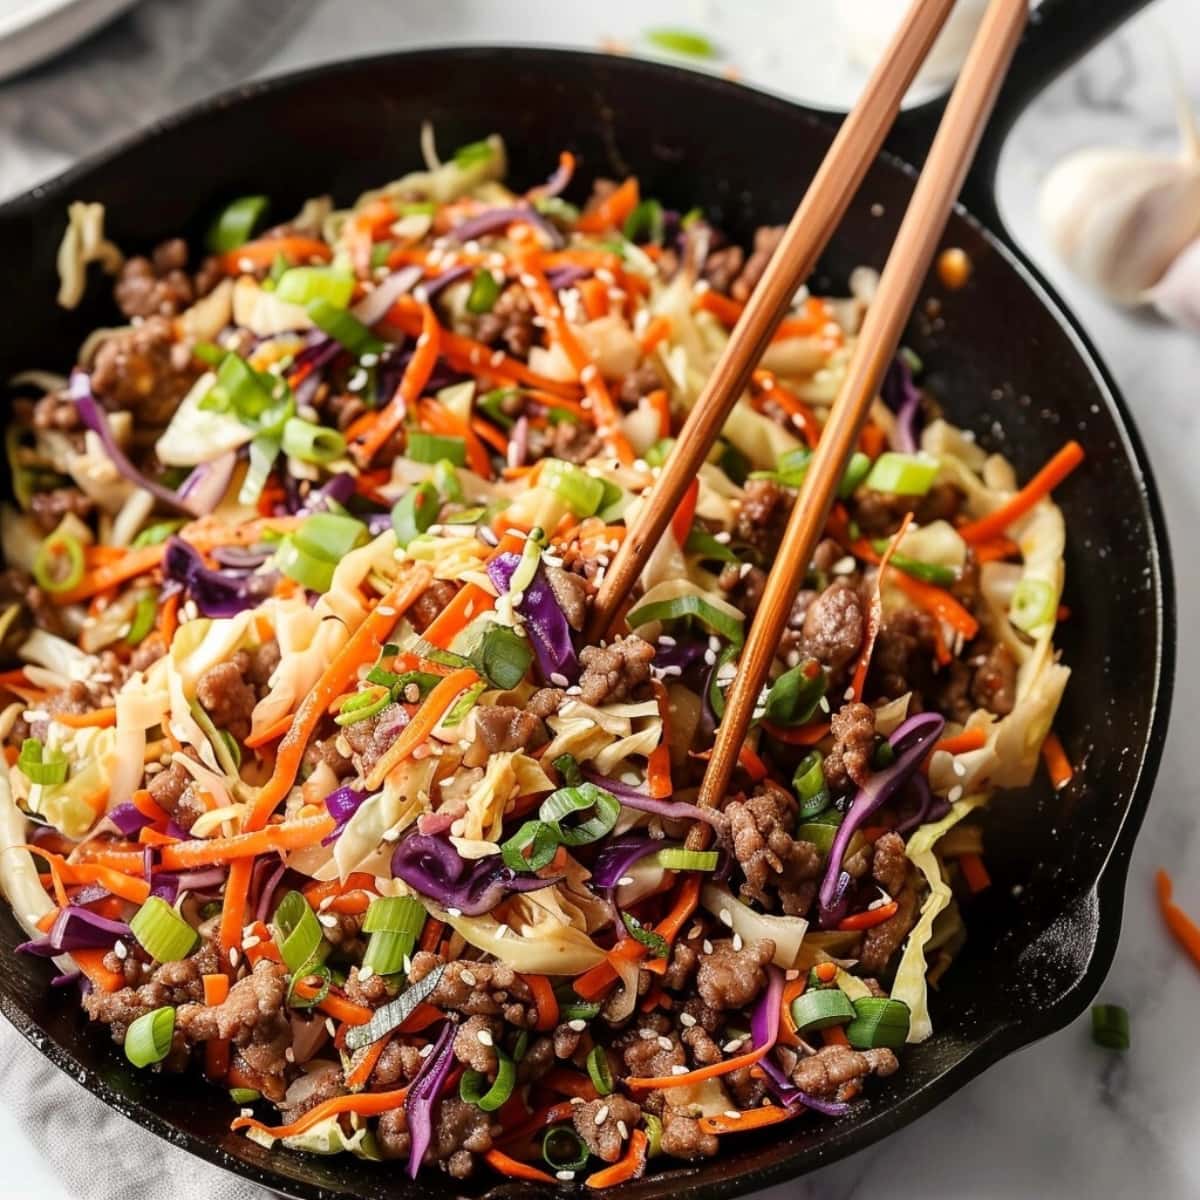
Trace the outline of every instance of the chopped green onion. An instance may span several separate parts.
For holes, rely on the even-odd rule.
[[[278,932],[277,943],[282,958],[289,971],[295,974],[320,960],[328,945],[324,941],[320,924],[304,895],[298,891],[292,890],[285,895],[275,911],[274,924]]]
[[[216,373],[216,380],[199,405],[205,411],[230,412],[240,421],[261,433],[278,433],[294,410],[294,401],[285,380],[269,373],[257,371],[236,353],[226,353]]]
[[[193,356],[210,366],[219,366],[227,353],[225,349],[217,344],[209,341],[202,341],[194,344],[192,350]]]
[[[687,229],[698,223],[703,222],[704,218],[704,214],[703,209],[697,206],[692,208],[682,215],[680,219],[680,225],[682,229]]]
[[[646,40],[654,46],[672,53],[698,58],[709,59],[716,57],[717,51],[710,39],[699,33],[680,29],[660,28],[646,31],[644,35]]]
[[[414,430],[409,432],[406,450],[406,457],[415,462],[434,464],[443,459],[449,460],[456,467],[466,467],[466,445],[464,437],[440,435]]]
[[[525,822],[508,840],[501,845],[501,853],[504,863],[513,870],[520,872],[533,872],[549,864],[553,859],[560,843],[559,831],[556,826],[539,820]],[[524,853],[528,848],[529,854]]]
[[[436,204],[432,201],[413,201],[398,205],[398,210],[401,216],[433,216],[436,212]]]
[[[131,931],[139,943],[152,958],[159,962],[171,962],[183,960],[195,947],[199,940],[199,934],[174,908],[159,897],[150,896],[130,920]]]
[[[827,809],[831,801],[823,770],[823,756],[819,750],[812,750],[805,755],[797,766],[793,778],[793,785],[799,800],[799,817],[802,822],[809,820]]]
[[[905,572],[912,577],[938,586],[947,587],[955,583],[957,579],[957,573],[951,568],[941,564],[926,563],[899,553],[893,553],[889,561],[890,565]],[[877,539],[872,542],[873,549],[879,554],[885,553],[889,544],[888,539]]]
[[[17,763],[18,767],[32,783],[44,786],[55,786],[66,781],[69,770],[69,762],[64,752],[60,750],[49,750],[44,747],[41,741],[35,738],[27,738],[23,740]]]
[[[871,490],[900,495],[924,495],[931,488],[939,469],[938,459],[924,453],[912,454],[889,451],[879,455],[866,479],[865,486]]]
[[[131,548],[139,548],[159,544],[166,541],[172,534],[186,523],[186,519],[173,519],[154,523],[140,531],[131,544]]]
[[[84,551],[82,543],[78,539],[63,531],[57,530],[43,540],[38,549],[32,565],[32,574],[39,587],[46,592],[55,593],[69,591],[82,581],[85,569]]]
[[[669,870],[687,870],[710,871],[717,869],[719,861],[719,852],[715,850],[699,851],[690,850],[679,847],[666,847],[656,852],[654,859],[657,865]]]
[[[493,157],[494,151],[490,142],[485,139],[460,146],[454,153],[453,161],[459,168],[466,168],[489,160]]]
[[[392,511],[392,523],[400,548],[407,548],[415,538],[426,532],[436,521],[441,505],[437,490],[432,483],[425,481],[411,487],[397,502]]]
[[[725,694],[721,676],[721,669],[736,658],[740,647],[736,644],[731,643],[721,651],[713,667],[709,689],[709,702],[718,720],[723,718],[725,710]],[[728,687],[729,680],[724,684]]]
[[[640,202],[625,220],[622,231],[624,237],[631,242],[643,241],[657,245],[662,245],[665,224],[663,208],[657,199],[647,199]]]
[[[302,307],[319,298],[336,309],[345,309],[351,298],[354,288],[354,277],[333,267],[299,266],[285,271],[277,281],[276,294],[279,299]]]
[[[642,1120],[646,1131],[648,1143],[647,1153],[649,1158],[657,1157],[662,1151],[661,1143],[662,1139],[663,1127],[661,1118],[652,1113],[644,1112]]]
[[[235,1087],[229,1089],[229,1093],[232,1100],[239,1105],[244,1105],[253,1103],[261,1099],[261,1092],[256,1089],[244,1087]]]
[[[282,448],[285,455],[302,461],[323,464],[344,456],[346,449],[345,438],[337,430],[294,417],[285,422],[282,434]]]
[[[610,1063],[605,1048],[600,1045],[594,1045],[588,1054],[586,1061],[587,1072],[597,1093],[601,1096],[610,1095],[614,1089],[614,1082]]]
[[[1092,1023],[1092,1038],[1095,1043],[1107,1049],[1121,1051],[1128,1050],[1131,1044],[1130,1031],[1130,1019],[1127,1010],[1118,1005],[1096,1005],[1091,1009]]]
[[[475,273],[465,304],[467,311],[479,315],[491,312],[501,292],[501,285],[496,279],[491,270],[484,268]]]
[[[135,603],[134,613],[125,640],[128,645],[135,646],[141,643],[154,627],[157,617],[157,598],[154,592],[143,590],[138,593]]]
[[[289,536],[282,540],[275,554],[275,563],[282,572],[308,590],[319,593],[326,593],[331,587],[335,564],[327,559],[313,555],[301,547]]]
[[[730,443],[718,443],[723,446],[720,456],[717,461],[719,466],[732,481],[740,486],[744,484],[749,476],[751,464],[746,456],[736,447]]]
[[[490,623],[471,659],[483,676],[495,687],[506,691],[517,687],[524,678],[533,660],[533,652],[528,642],[508,626]]]
[[[801,725],[811,720],[826,690],[826,676],[817,663],[811,661],[799,664],[780,675],[772,684],[767,696],[764,714],[767,720],[780,725]]]
[[[801,823],[798,827],[795,835],[797,840],[811,843],[824,855],[830,853],[837,831],[837,824],[831,824],[824,821],[815,821],[811,820]]]
[[[423,905],[412,897],[381,897],[372,901],[363,923],[363,931],[371,935],[362,965],[381,975],[397,974],[404,969],[405,959],[411,955],[425,923],[426,913]]]
[[[504,404],[513,399],[519,400],[520,396],[519,390],[515,388],[499,388],[490,391],[481,396],[476,403],[476,407],[503,429],[508,430],[512,429],[515,424],[515,418],[505,411]]]
[[[281,443],[279,437],[273,434],[260,434],[252,440],[249,449],[249,464],[238,495],[239,503],[245,505],[252,505],[257,503],[280,451]]]
[[[313,960],[304,965],[292,975],[285,1000],[286,1006],[302,1009],[316,1008],[327,996],[332,985],[332,972],[328,966]],[[314,979],[320,980],[319,988],[312,996],[304,997],[296,993],[297,984]]]
[[[846,1026],[845,1033],[850,1045],[857,1049],[887,1048],[898,1049],[903,1046],[909,1034],[911,1015],[908,1005],[901,1001],[885,997],[868,996],[854,1001],[855,1019]]]
[[[581,1169],[586,1165],[589,1157],[589,1149],[572,1127],[565,1125],[559,1125],[548,1130],[543,1139],[542,1154],[544,1161],[555,1171],[573,1171]]]
[[[570,753],[565,753],[558,756],[553,760],[552,765],[567,786],[572,787],[579,787],[584,781],[576,759]]]
[[[580,214],[578,207],[557,196],[540,196],[534,199],[534,208],[539,212],[553,219],[557,219],[567,225],[574,225],[579,218]]]
[[[474,506],[457,512],[449,513],[444,519],[443,523],[447,525],[464,526],[476,526],[488,516],[488,509],[482,506]]]
[[[438,963],[427,975],[409,987],[395,999],[375,1011],[369,1022],[364,1025],[350,1027],[345,1038],[346,1049],[352,1052],[377,1041],[391,1032],[411,1016],[418,1006],[433,993],[444,975],[446,963]]]
[[[675,439],[671,437],[663,437],[654,442],[644,454],[644,459],[649,467],[660,467],[664,465],[675,444]]]
[[[444,501],[457,503],[465,501],[465,497],[455,464],[448,459],[441,459],[434,463],[430,479]]]
[[[348,726],[370,718],[381,712],[391,701],[391,688],[377,685],[355,694],[345,701],[334,718],[335,723],[342,726]]]
[[[566,846],[579,846],[595,842],[612,830],[620,815],[620,801],[614,796],[587,781],[578,786],[558,789],[542,802],[538,814],[541,821],[558,829],[560,841]],[[589,812],[594,814],[579,824],[566,826],[562,823],[565,818]]]
[[[732,614],[716,607],[701,596],[691,594],[641,605],[627,616],[631,629],[655,621],[668,621],[694,617],[715,634],[740,646],[744,637],[742,616],[734,618]]]
[[[643,926],[632,914],[622,912],[622,919],[629,933],[634,939],[647,948],[652,958],[666,958],[670,952],[670,946],[664,937],[660,934]]]
[[[604,481],[588,473],[574,464],[548,457],[544,462],[538,481],[539,485],[554,491],[568,506],[575,515],[582,518],[594,515],[603,503],[605,492]]]
[[[135,1067],[143,1068],[162,1061],[169,1053],[172,1045],[175,1026],[175,1009],[170,1006],[163,1006],[138,1016],[127,1028],[124,1044],[124,1051],[127,1058]]]
[[[355,518],[337,513],[325,512],[310,515],[293,536],[300,546],[311,553],[319,555],[336,564],[348,554],[366,541],[368,536],[366,524]]]
[[[1022,578],[1017,584],[1010,603],[1009,618],[1013,625],[1027,633],[1032,633],[1040,627],[1052,623],[1056,616],[1055,590],[1048,581],[1031,578]]]
[[[888,739],[879,737],[872,753],[872,766],[879,771],[885,769],[893,763],[896,756],[894,748]]]
[[[575,998],[560,1002],[560,1019],[564,1021],[575,1020],[589,1021],[595,1018],[601,1010],[602,1005],[597,1002],[586,1002]]]
[[[452,729],[461,723],[475,706],[479,698],[488,685],[483,682],[479,682],[464,691],[440,722],[440,726],[445,729]]]
[[[281,252],[277,252],[274,257],[272,263],[268,276],[268,280],[273,286],[277,286],[279,281],[282,277],[290,268],[289,263],[285,255]]]
[[[866,454],[855,450],[839,484],[837,491],[839,498],[846,499],[862,484],[869,474],[872,468],[872,461]]]
[[[462,1101],[473,1105],[485,1112],[493,1112],[503,1106],[512,1095],[516,1080],[516,1068],[513,1059],[500,1048],[495,1047],[498,1063],[496,1078],[486,1090],[487,1076],[481,1072],[471,1069],[465,1071],[460,1081],[459,1095]]]
[[[372,243],[370,254],[370,267],[373,272],[388,265],[389,258],[394,247],[394,243],[389,240]]]
[[[856,1015],[854,1006],[840,988],[833,987],[805,992],[792,1001],[791,1015],[798,1034],[815,1032],[837,1025],[843,1025],[853,1020]]]
[[[234,200],[220,213],[207,234],[207,246],[212,253],[221,254],[237,249],[250,239],[254,229],[266,212],[269,202],[266,195],[247,195]]]
[[[380,355],[384,350],[386,345],[370,331],[368,327],[347,311],[332,304],[327,300],[318,297],[305,305],[308,316],[321,330],[340,343],[357,358],[370,354]]]
[[[738,556],[728,545],[716,539],[716,537],[696,524],[689,533],[684,546],[685,553],[698,555],[702,559],[731,563],[739,563]]]

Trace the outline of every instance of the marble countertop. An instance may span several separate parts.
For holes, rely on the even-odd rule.
[[[1188,568],[1200,517],[1199,339],[1144,316],[1113,309],[1080,287],[1050,255],[1034,219],[1038,181],[1060,154],[1092,142],[1172,150],[1176,142],[1167,46],[1179,56],[1193,105],[1200,105],[1200,9],[1193,0],[1160,0],[1048,89],[1022,118],[1007,143],[999,178],[1001,207],[1008,225],[1079,316],[1127,396],[1155,468],[1175,552],[1181,637],[1173,725],[1154,801],[1132,861],[1121,946],[1100,998],[1129,1008],[1135,1049],[1121,1057],[1092,1045],[1086,1019],[995,1066],[934,1112],[871,1150],[763,1195],[774,1200],[845,1200],[884,1189],[892,1199],[1149,1196],[1166,1200],[1200,1195],[1200,1103],[1192,1038],[1177,1033],[1200,1008],[1200,973],[1166,940],[1153,903],[1152,875],[1160,864],[1174,871],[1181,903],[1200,913],[1200,831],[1184,717],[1200,703],[1200,575]],[[0,87],[0,193],[12,194],[163,113],[239,79],[326,59],[402,46],[489,41],[634,46],[647,24],[705,29],[744,78],[807,100],[835,102],[854,86],[833,39],[832,2],[766,0],[610,0],[602,7],[533,0],[515,6],[480,0],[398,5],[392,0],[254,0],[150,0],[60,61]],[[69,1168],[16,1118],[0,1081],[0,1143],[5,1149],[4,1195],[18,1197],[162,1196],[162,1177],[143,1192]],[[173,1180],[191,1176],[196,1196],[241,1193],[231,1179],[165,1148]],[[103,1120],[98,1103],[68,1083],[66,1126],[81,1131]],[[16,1037],[4,1027],[0,1044]]]

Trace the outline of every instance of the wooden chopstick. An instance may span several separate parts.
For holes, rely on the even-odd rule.
[[[740,317],[704,389],[688,417],[646,505],[622,541],[594,601],[589,631],[591,642],[603,638],[711,448],[801,284],[806,281],[837,226],[899,112],[901,101],[953,6],[954,0],[915,0],[855,106],[847,116],[791,220],[776,251]]]
[[[820,435],[739,662],[699,796],[699,803],[718,806],[727,789],[744,737],[795,597],[829,513],[832,500],[888,366],[891,362],[1029,14],[1027,0],[991,0],[950,100],[857,339],[844,382]]]

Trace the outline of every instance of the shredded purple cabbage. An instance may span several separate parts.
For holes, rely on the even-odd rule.
[[[881,397],[886,405],[896,414],[894,441],[894,449],[904,453],[915,453],[918,449],[916,434],[920,405],[920,391],[913,382],[911,371],[903,355],[897,355],[890,364],[881,387]]]
[[[671,801],[651,797],[628,784],[605,776],[586,766],[581,766],[580,771],[584,778],[614,795],[620,800],[623,806],[660,816],[666,819],[700,821],[712,825],[719,835],[724,831],[720,816],[716,811],[681,801]]]
[[[411,1142],[407,1169],[411,1178],[416,1179],[433,1134],[432,1117],[435,1104],[455,1061],[453,1045],[456,1026],[447,1020],[443,1026],[437,1040],[409,1088],[405,1103],[405,1107]]]
[[[420,266],[408,266],[396,271],[380,282],[351,310],[354,316],[365,325],[373,326],[385,316],[400,296],[408,294],[420,281],[424,272]]]
[[[168,541],[163,563],[164,576],[183,585],[201,613],[206,617],[227,618],[256,605],[269,595],[277,578],[276,573],[245,573],[207,567],[198,550],[181,538],[173,535]]]
[[[431,300],[447,287],[472,275],[474,269],[469,266],[463,265],[450,268],[422,284],[420,290],[424,295],[426,301]]]
[[[578,680],[581,669],[571,636],[571,628],[555,596],[543,567],[539,564],[532,580],[524,590],[517,610],[525,620],[543,680],[548,683],[556,682],[553,677],[565,678],[569,685]],[[521,560],[518,554],[506,552],[496,556],[487,563],[488,576],[500,592],[506,593],[510,590],[511,582]]]
[[[131,802],[125,802],[116,806],[107,813],[107,817],[125,837],[135,837],[141,829],[152,823],[151,819],[143,814]]]
[[[521,875],[506,866],[497,854],[477,860],[463,860],[449,841],[430,835],[416,833],[405,838],[396,846],[391,863],[392,875],[448,909],[454,909],[466,916],[477,916],[489,912],[509,893],[540,890],[559,881],[559,876],[544,878],[532,875]]]
[[[322,845],[330,845],[340,837],[350,819],[367,797],[368,793],[348,786],[344,786],[337,789],[326,797],[325,802],[328,812],[336,820],[335,828],[322,841]]]
[[[92,948],[111,948],[117,940],[130,935],[131,931],[127,923],[104,917],[78,905],[72,904],[60,910],[46,936],[16,946],[18,952],[44,957],[52,957],[61,953]]]
[[[561,248],[566,242],[560,230],[542,214],[532,207],[515,205],[489,209],[460,223],[450,232],[460,242],[472,241],[482,236],[502,231],[512,223],[523,222],[535,226],[546,238],[552,247]]]
[[[237,461],[237,452],[232,450],[214,460],[197,465],[183,482],[176,494],[180,503],[190,512],[196,515],[205,515],[213,512],[226,494],[232,481]]]

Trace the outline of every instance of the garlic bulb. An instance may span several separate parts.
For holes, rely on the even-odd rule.
[[[1177,255],[1200,235],[1200,141],[1193,118],[1181,105],[1183,152],[1174,157],[1120,148],[1092,148],[1070,155],[1053,169],[1041,187],[1039,217],[1049,240],[1066,264],[1082,279],[1113,300],[1130,305],[1146,302],[1148,292],[1161,281]]]
[[[1172,263],[1165,274],[1150,293],[1148,297],[1159,312],[1169,320],[1183,328],[1200,333],[1200,240],[1192,242]]]

